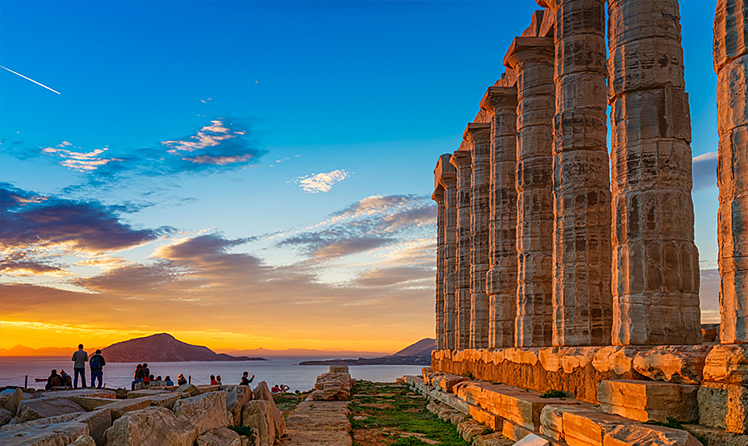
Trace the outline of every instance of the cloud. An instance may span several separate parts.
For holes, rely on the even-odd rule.
[[[266,152],[258,147],[256,142],[250,139],[250,126],[242,121],[219,118],[200,128],[190,135],[164,140],[153,147],[131,148],[124,150],[117,150],[107,147],[91,151],[73,150],[70,142],[64,141],[55,147],[28,148],[20,144],[14,144],[5,151],[21,160],[41,156],[49,156],[62,159],[59,164],[69,169],[86,174],[86,181],[89,186],[99,186],[112,184],[120,180],[141,176],[154,177],[187,173],[207,173],[244,168],[256,163]],[[106,151],[108,157],[102,157]]]
[[[336,170],[329,172],[316,174],[295,179],[295,180],[306,193],[313,193],[326,192],[330,191],[333,185],[349,177],[351,174],[343,170]]]
[[[717,168],[718,152],[709,152],[704,154],[694,157],[692,166],[693,188],[694,191],[698,191],[716,187],[717,183],[716,172]]]
[[[366,287],[373,287],[386,286],[413,281],[427,281],[434,282],[435,272],[433,268],[429,268],[414,266],[397,267],[373,269],[363,273],[356,281],[358,285]]]
[[[287,238],[278,244],[280,246],[288,245],[302,247],[302,251],[315,258],[321,260],[330,259],[363,252],[384,246],[393,243],[394,239],[374,235],[370,236],[361,235],[357,235],[353,232],[341,229],[316,232],[308,232],[302,233],[296,236]]]

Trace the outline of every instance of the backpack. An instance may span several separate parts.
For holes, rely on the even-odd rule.
[[[91,359],[90,364],[90,368],[93,369],[99,369],[101,368],[100,357],[99,355],[94,355]]]

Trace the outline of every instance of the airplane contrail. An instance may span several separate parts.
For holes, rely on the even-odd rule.
[[[0,68],[2,68],[25,79],[30,81],[43,87],[59,95],[61,95],[61,93],[53,89],[34,80],[21,74],[0,65]]]

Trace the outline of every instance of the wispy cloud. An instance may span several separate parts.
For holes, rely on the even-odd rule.
[[[81,172],[92,171],[113,161],[122,161],[122,159],[116,158],[102,158],[98,156],[109,150],[107,148],[97,149],[91,152],[78,152],[61,148],[47,147],[42,149],[42,153],[63,158],[60,164],[68,168]],[[65,141],[59,146],[67,146],[72,145]]]
[[[343,170],[334,170],[330,172],[315,174],[297,178],[295,180],[305,192],[310,193],[329,192],[334,184],[344,180],[350,176],[350,173]]]
[[[709,152],[693,158],[692,168],[693,186],[693,191],[698,191],[716,187],[717,183],[716,172],[717,168],[718,152]]]

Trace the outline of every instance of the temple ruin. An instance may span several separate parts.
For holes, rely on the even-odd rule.
[[[505,71],[479,101],[480,110],[466,128],[458,151],[440,156],[436,167],[434,200],[438,203],[437,235],[436,316],[437,344],[430,373],[461,375],[542,392],[551,389],[570,392],[579,400],[599,404],[613,414],[618,403],[609,400],[611,389],[625,393],[619,380],[629,380],[646,393],[656,384],[671,383],[680,392],[692,392],[701,425],[748,435],[748,110],[748,0],[718,0],[714,24],[714,68],[717,73],[719,222],[718,227],[721,323],[717,341],[701,329],[699,255],[694,239],[690,113],[684,71],[678,0],[536,0],[543,9],[532,14],[529,27],[509,44],[503,60]],[[606,146],[610,119],[611,147]]]

